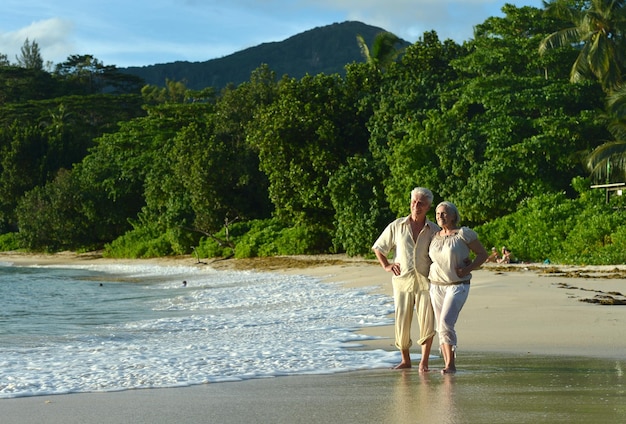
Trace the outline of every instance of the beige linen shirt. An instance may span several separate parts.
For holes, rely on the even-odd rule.
[[[437,225],[427,219],[425,225],[418,235],[417,240],[413,241],[409,220],[410,216],[399,218],[389,224],[381,234],[372,247],[387,256],[391,250],[395,250],[394,262],[400,263],[400,275],[392,277],[392,282],[395,290],[414,292],[418,290],[428,290],[428,278],[431,262],[428,251],[431,240],[440,229]]]

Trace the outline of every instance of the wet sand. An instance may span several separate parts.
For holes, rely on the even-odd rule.
[[[453,376],[431,372],[423,375],[415,369],[399,371],[387,370],[360,371],[341,374],[286,377],[201,385],[192,387],[32,397],[0,400],[3,423],[47,423],[51,424],[118,423],[304,423],[447,423],[452,424],[483,423],[621,423],[626,412],[624,376],[622,370],[626,362],[581,358],[466,353],[463,358],[463,369]]]
[[[545,422],[556,423],[621,422],[626,413],[626,386],[623,371],[626,366],[626,306],[618,305],[626,292],[625,267],[570,267],[517,265],[510,267],[486,267],[474,273],[469,298],[458,321],[459,347],[457,358],[458,374],[445,377],[436,371],[442,367],[440,358],[431,359],[432,372],[422,375],[415,369],[400,371],[382,369],[327,375],[298,376],[201,385],[192,387],[0,399],[2,423],[170,423],[234,423],[251,422],[274,423],[406,423],[436,422],[459,423],[502,423]],[[149,260],[154,263],[205,266],[221,269],[248,269],[315,276],[325,281],[342,282],[349,288],[370,287],[391,295],[390,276],[373,261],[333,256],[297,257],[242,261],[221,261],[203,264],[190,257]],[[0,261],[22,264],[55,264],[110,261],[93,255],[72,255],[34,256],[0,254]],[[393,350],[393,328],[386,326],[362,330],[367,334],[381,337],[363,348]]]

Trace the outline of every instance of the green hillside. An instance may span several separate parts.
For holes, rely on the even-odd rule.
[[[359,33],[370,46],[376,35],[386,30],[359,22],[350,21],[316,28],[300,33],[280,42],[266,43],[240,51],[224,57],[203,62],[191,62],[183,61],[139,67],[120,68],[121,72],[141,77],[147,84],[164,86],[166,79],[185,82],[189,89],[200,89],[208,87],[222,88],[231,82],[236,85],[249,79],[251,72],[266,63],[279,77],[286,74],[299,79],[305,75],[345,73],[344,65],[354,62],[364,62],[356,40]]]

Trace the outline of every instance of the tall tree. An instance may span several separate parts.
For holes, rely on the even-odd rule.
[[[548,34],[553,32],[555,28],[563,25],[560,20],[547,16],[544,10],[528,6],[518,7],[507,3],[501,10],[505,15],[501,17],[490,17],[474,28],[474,39],[464,44],[470,49],[468,54],[454,61],[453,66],[462,75],[470,77],[503,74],[522,76],[533,76],[542,75],[546,78],[557,79],[569,77],[569,71],[577,53],[574,49],[553,50],[551,55],[537,56],[537,48],[541,40]]]
[[[547,11],[572,23],[572,26],[553,33],[544,39],[540,45],[539,51],[542,55],[549,48],[565,46],[569,44],[580,46],[580,52],[572,67],[570,79],[574,83],[586,77],[593,76],[599,81],[607,95],[607,105],[608,129],[613,139],[595,148],[586,158],[585,164],[595,181],[610,182],[614,179],[626,177],[626,115],[624,105],[626,101],[626,89],[623,85],[622,75],[626,64],[626,0],[592,0],[585,2],[566,0],[555,0],[547,5]]]
[[[423,181],[422,177],[416,180],[411,173],[400,173],[392,175],[392,169],[410,157],[420,157],[427,161],[432,160],[433,156],[429,156],[426,149],[407,150],[401,151],[407,144],[407,139],[414,139],[423,129],[421,124],[433,113],[437,113],[442,95],[448,88],[448,84],[459,76],[450,65],[451,61],[460,57],[466,51],[452,40],[441,42],[435,31],[423,33],[422,39],[407,48],[399,63],[384,74],[380,90],[376,94],[377,102],[374,114],[368,123],[369,136],[369,149],[375,161],[380,164],[384,164],[387,169],[382,170],[384,190],[392,210],[397,214],[407,213],[406,192],[415,186],[416,181]]]
[[[18,66],[29,69],[42,70],[43,68],[43,60],[40,51],[39,47],[36,41],[29,42],[28,37],[21,48],[21,54],[18,56],[16,56]]]
[[[543,54],[550,48],[576,46],[580,48],[578,56],[571,69],[570,78],[573,83],[592,76],[600,82],[606,93],[618,88],[622,81],[622,72],[626,63],[625,45],[626,29],[626,0],[591,0],[587,2],[583,2],[568,0],[553,0],[546,4],[546,12],[573,24],[571,26],[552,33],[542,40],[539,46],[539,53]]]
[[[269,194],[277,217],[291,223],[317,223],[331,228],[334,212],[327,188],[328,180],[346,160],[352,154],[367,152],[367,133],[365,125],[367,117],[358,110],[359,91],[338,76],[321,74],[314,76],[306,76],[300,81],[286,77],[279,83],[276,100],[259,111],[249,128],[248,139],[254,148],[258,149],[261,169],[269,179]]]
[[[104,92],[111,93],[139,93],[144,81],[140,78],[135,76],[120,73],[114,65],[105,65],[99,60],[91,55],[71,55],[65,62],[57,64],[54,71],[54,76],[65,82],[71,92],[81,94],[92,94]]]
[[[4,67],[0,67],[0,106],[11,103],[16,103],[53,98],[57,97],[62,94],[59,89],[58,84],[50,74],[43,70],[29,69],[16,66],[8,66]],[[5,120],[5,115],[3,112],[0,116],[0,120]]]
[[[16,211],[20,225],[18,236],[23,246],[30,250],[51,251],[89,247],[100,247],[103,241],[98,239],[99,233],[93,223],[105,218],[99,213],[103,210],[97,208],[90,199],[90,193],[81,185],[81,181],[73,176],[72,172],[61,169],[54,181],[45,185],[39,186],[28,192],[18,203]],[[88,214],[95,215],[100,219],[88,219]]]

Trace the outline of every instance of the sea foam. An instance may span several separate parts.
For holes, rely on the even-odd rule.
[[[387,367],[398,361],[397,351],[353,349],[372,337],[355,331],[366,327],[391,324],[389,314],[393,311],[392,298],[374,292],[374,288],[348,289],[341,284],[326,283],[308,276],[250,272],[229,272],[197,267],[112,264],[44,267],[4,267],[0,273],[0,294],[17,308],[0,317],[5,325],[0,332],[0,398],[67,393],[123,390],[141,388],[176,387],[207,383],[302,374],[322,374]],[[43,297],[48,303],[37,302]]]

